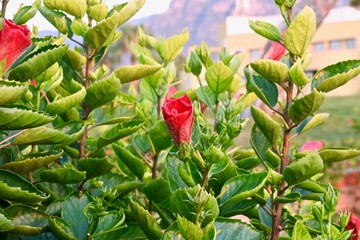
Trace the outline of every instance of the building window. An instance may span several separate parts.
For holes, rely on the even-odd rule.
[[[355,49],[356,47],[356,41],[353,37],[352,39],[346,39],[346,48],[349,49]]]
[[[330,49],[332,50],[336,50],[341,49],[342,46],[341,41],[342,40],[332,40],[334,41],[330,41]]]
[[[313,48],[315,52],[320,52],[324,51],[324,42],[316,42],[313,44]]]
[[[250,58],[253,59],[258,59],[262,56],[261,55],[260,49],[252,49],[248,52],[250,52]]]

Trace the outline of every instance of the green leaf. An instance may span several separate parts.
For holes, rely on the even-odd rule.
[[[41,2],[41,0],[35,0],[35,1],[32,6],[24,6],[20,8],[19,9],[15,14],[12,21],[18,25],[26,24],[25,23],[36,15],[37,11],[40,6]]]
[[[46,170],[42,171],[40,175],[41,180],[44,181],[49,182],[66,184],[79,183],[84,180],[86,176],[86,172],[81,172],[75,169],[65,168],[57,168],[59,169]]]
[[[188,186],[184,181],[180,175],[179,171],[177,170],[180,168],[186,169],[186,167],[184,163],[173,154],[169,153],[166,158],[166,162],[165,163],[167,171],[167,176],[166,178],[169,183],[170,189],[173,192],[179,189],[183,188],[187,188]]]
[[[296,188],[299,188],[316,193],[325,193],[326,191],[320,184],[315,181],[311,180],[307,180],[305,181],[295,185]]]
[[[111,190],[115,190],[119,197],[120,197],[124,196],[129,193],[134,191],[136,189],[141,189],[141,186],[142,188],[144,184],[142,182],[136,181],[129,181],[129,180],[125,182],[117,185],[111,188]]]
[[[14,139],[12,143],[14,145],[36,145],[47,144],[45,145],[51,144],[55,144],[70,143],[75,140],[71,136],[67,135],[60,131],[41,126],[41,127],[34,128],[26,130],[20,134],[16,137]]]
[[[121,84],[120,83],[119,79],[114,75],[116,74],[111,74],[108,78],[94,82],[91,86],[86,89],[86,96],[84,100],[89,106],[92,110],[103,105],[113,100],[117,95],[120,89]]]
[[[34,171],[48,165],[49,164],[57,160],[62,156],[63,152],[62,150],[61,152],[57,151],[58,152],[49,152],[30,154],[24,156],[20,159],[16,161],[7,163],[3,165],[0,166],[1,169],[3,169],[11,171],[18,174],[22,174]]]
[[[322,104],[325,98],[325,93],[319,92],[315,89],[314,91],[307,95],[301,98],[296,100],[290,104],[289,109],[289,113],[291,118],[295,123],[299,123],[318,110]]]
[[[266,139],[265,135],[259,129],[255,124],[252,129],[250,143],[259,159],[265,162],[267,158],[266,155],[266,153],[271,146],[270,142]]]
[[[283,63],[282,62],[269,59],[260,59],[262,60],[257,60],[251,63],[250,64],[253,69],[258,73],[270,81],[276,83],[281,83],[285,81],[288,74],[288,67]]]
[[[36,127],[43,125],[52,121],[55,118],[45,114],[38,113],[30,110],[29,110],[13,108],[1,108],[0,106],[0,130],[17,130]]]
[[[303,221],[297,220],[299,221],[296,221],[293,232],[291,239],[292,240],[312,240],[312,238],[305,226],[302,222]]]
[[[257,20],[255,21],[251,21],[250,19],[249,24],[250,28],[256,32],[258,34],[270,40],[278,42],[282,40],[280,31],[279,31],[277,27],[270,23]]]
[[[96,4],[94,5],[89,7],[88,9],[88,13],[91,18],[98,22],[99,22],[105,18],[107,17],[108,13],[108,7],[104,4]]]
[[[48,46],[41,48],[35,52],[32,53],[25,58],[22,63],[18,65],[11,71],[9,75],[9,79],[14,79],[18,81],[24,82],[33,79],[39,75],[58,61],[65,55],[68,48],[68,45],[48,45]]]
[[[80,239],[85,240],[86,238],[87,233],[89,224],[89,222],[87,218],[84,214],[84,208],[85,208],[91,203],[91,199],[90,198],[87,194],[83,194],[82,196],[78,196],[79,193],[76,192],[70,196],[65,200],[64,207],[62,213],[63,220],[68,224],[74,234],[75,239]]]
[[[296,130],[297,132],[302,134],[303,133],[309,130],[322,124],[328,120],[329,116],[329,114],[327,113],[321,113],[317,114],[312,117],[311,117],[309,121],[303,121]],[[304,122],[304,126],[303,124]]]
[[[40,82],[40,89],[44,91],[45,92],[56,89],[61,83],[64,77],[62,67],[59,67],[55,70],[57,71],[52,71],[52,68],[54,67],[50,67],[50,68],[41,74],[35,79],[37,81],[35,82]],[[54,66],[58,65],[57,63],[53,65]]]
[[[260,232],[250,225],[245,223],[238,220],[225,218],[218,218],[215,223],[215,228],[219,231],[216,236],[217,240],[241,239],[246,240],[263,240],[265,239],[261,232]]]
[[[95,26],[87,30],[84,37],[85,41],[91,46],[99,50],[100,49],[105,46],[107,46],[111,44],[115,38],[119,37],[116,32],[117,27],[118,28],[121,15],[117,12],[114,12],[114,14]]]
[[[12,205],[4,210],[5,215],[11,219],[12,219],[12,223],[14,227],[12,230],[13,233],[20,235],[35,235],[39,234],[45,230],[48,224],[48,215],[42,211],[28,206],[22,205]]]
[[[293,185],[304,181],[309,179],[315,175],[323,172],[323,166],[324,168],[323,162],[320,156],[317,152],[312,153],[306,155],[306,156],[294,162],[289,165],[284,169],[283,174],[285,180],[289,185]]]
[[[53,25],[60,33],[66,34],[69,36],[67,37],[72,37],[73,34],[71,28],[72,22],[71,20],[65,13],[47,8],[43,6],[40,6],[39,11],[47,21]]]
[[[73,80],[71,81],[72,86],[76,91],[75,93],[65,97],[61,98],[58,99],[52,102],[47,105],[46,110],[49,114],[61,114],[65,112],[71,108],[76,106],[80,104],[81,101],[85,98],[86,94],[86,89],[80,84]]]
[[[85,57],[78,52],[74,50],[70,49],[69,48],[65,56],[64,57],[65,62],[74,70],[81,71],[82,69],[82,68],[86,62],[86,57]]]
[[[113,233],[123,227],[122,225],[124,222],[125,218],[125,214],[116,211],[112,211],[110,212],[109,212],[104,216],[99,217],[98,223],[96,228],[93,234],[92,233],[92,238],[99,240],[105,240],[110,239],[108,240],[114,239]]]
[[[326,163],[330,163],[337,162],[350,159],[360,155],[360,151],[356,149],[344,148],[324,148],[319,151],[320,158],[321,157],[325,164]]]
[[[248,198],[257,193],[265,184],[267,179],[268,173],[266,172],[258,172],[260,173],[245,174],[238,176],[232,178],[225,183],[222,189],[222,194],[220,198],[220,207],[230,205]]]
[[[22,84],[15,81],[1,80],[0,81],[0,92],[3,94],[0,94],[0,106],[7,104],[10,104],[20,99],[27,93],[28,89],[28,85]]]
[[[276,203],[292,203],[300,200],[301,196],[301,194],[297,192],[293,192],[291,193],[290,193],[282,197],[276,197],[274,201]]]
[[[136,203],[131,200],[130,201],[130,207],[134,217],[149,240],[160,240],[162,236],[162,231],[158,224],[156,220],[150,213],[137,203]]]
[[[213,92],[217,95],[220,93],[224,92],[230,88],[233,78],[233,74],[231,70],[222,62],[220,62],[215,64],[208,68],[205,74],[205,78],[208,85]]]
[[[54,235],[60,239],[69,240],[76,240],[76,239],[72,230],[68,224],[62,218],[55,216],[50,216],[49,219],[49,226]]]
[[[162,67],[162,65],[149,65],[139,64],[141,65],[123,66],[119,68],[114,71],[116,77],[120,79],[121,83],[125,83],[130,82],[135,80],[139,80],[143,78],[153,74],[160,70]]]
[[[199,224],[203,228],[216,219],[219,214],[219,210],[216,198],[212,195],[201,189],[200,184],[192,188],[179,189],[175,191],[171,197],[171,207],[175,213],[176,213],[190,221]],[[201,220],[196,218],[201,215]]]
[[[98,148],[100,148],[110,144],[133,133],[140,129],[143,124],[144,124],[144,120],[142,119],[137,119],[135,118],[131,120],[123,123],[119,124],[106,131],[99,137],[98,142]]]
[[[145,3],[146,0],[130,0],[124,7],[123,6],[119,12],[120,13],[120,17],[118,25],[119,26],[126,22],[127,21],[139,11]]]
[[[155,202],[156,203],[160,203],[165,201],[168,200],[171,195],[170,189],[168,183],[164,178],[160,177],[160,178],[153,179],[147,182],[144,188],[144,191],[149,200],[151,200]]]
[[[43,196],[42,192],[41,192],[33,185],[18,175],[14,173],[4,170],[0,170],[0,186],[1,190],[0,195],[0,199],[4,200],[13,201],[30,205],[37,205],[41,202],[46,200],[48,198]]]
[[[311,43],[313,37],[316,30],[316,16],[313,10],[310,7],[306,6],[304,7],[290,24],[288,28],[285,33],[284,44],[287,50],[295,55],[303,57]]]
[[[0,214],[0,232],[6,232],[11,231],[14,227],[11,220],[6,217],[1,213]]]
[[[200,86],[197,90],[196,88],[196,93],[199,99],[207,105],[209,107],[213,109],[216,104],[216,97],[214,93],[210,88],[209,86]]]
[[[160,151],[165,149],[171,146],[172,143],[171,140],[172,139],[170,135],[164,120],[159,120],[153,124],[149,131],[149,135],[154,147],[155,147],[156,152],[160,152]]]
[[[146,170],[146,166],[142,159],[134,155],[128,150],[116,144],[113,144],[112,147],[118,157],[117,161],[120,161],[126,165],[129,169],[132,172],[141,180],[143,177]]]
[[[96,123],[99,125],[103,125],[116,124],[128,121],[135,117],[136,113],[135,109],[136,105],[134,104],[127,104],[123,103],[125,104],[118,104],[115,106],[109,106],[98,108],[93,111],[93,116],[95,120],[96,118]]]
[[[86,179],[89,179],[97,177],[105,174],[109,172],[115,166],[111,163],[110,163],[106,157],[102,158],[88,158],[80,159],[78,162],[78,170],[82,171],[86,171]]]
[[[204,234],[201,228],[197,225],[196,225],[192,222],[187,220],[187,219],[180,216],[177,216],[177,221],[178,227],[182,237],[187,240],[199,240],[204,239]]]
[[[282,134],[282,127],[274,120],[263,111],[260,109],[253,106],[251,106],[251,113],[254,120],[256,124],[262,132],[272,145],[276,144],[281,140]]]
[[[360,60],[348,60],[331,65],[326,67],[315,74],[312,80],[312,88],[316,88],[319,91],[328,92],[337,88],[345,84],[360,73]]]
[[[171,36],[171,37],[162,41],[160,47],[160,55],[165,62],[167,63],[175,59],[176,56],[180,54],[185,44],[189,39],[189,33],[186,29],[180,34]]]
[[[289,76],[292,82],[294,82],[297,86],[302,87],[306,85],[310,80],[309,79],[306,75],[304,71],[302,66],[302,62],[300,58],[295,62],[295,63],[289,70]]]
[[[60,10],[78,18],[82,18],[85,14],[87,9],[87,4],[86,0],[65,0],[61,1],[55,0],[43,0],[44,4],[47,8],[52,9]]]
[[[56,62],[50,67],[42,73],[35,78],[36,82],[38,83],[42,83],[46,81],[52,81],[52,82],[60,76],[59,72],[62,71],[62,67],[60,66],[58,62]],[[69,49],[68,50],[69,52]]]
[[[267,105],[273,107],[277,104],[278,98],[278,90],[275,84],[266,79],[261,76],[257,75],[254,75],[249,72],[248,67],[247,67],[243,69],[247,80],[246,83],[246,88],[248,92],[252,92],[256,94],[257,97]]]

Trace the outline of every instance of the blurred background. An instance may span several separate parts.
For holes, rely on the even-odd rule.
[[[251,61],[262,57],[270,44],[264,39],[252,32],[248,25],[249,19],[271,22],[283,31],[285,30],[279,11],[272,0],[259,0],[255,1],[247,0],[148,0],[140,12],[135,15],[135,19],[130,22],[122,29],[123,35],[110,51],[105,61],[114,68],[123,65],[134,64],[135,60],[131,53],[130,43],[136,40],[136,29],[140,24],[145,31],[157,37],[161,35],[165,37],[180,33],[186,27],[190,34],[190,39],[183,51],[182,57],[178,58],[177,67],[178,71],[182,71],[182,66],[193,45],[198,45],[203,41],[209,45],[215,59],[223,46],[231,52],[244,52],[244,66]],[[308,75],[312,75],[326,66],[344,60],[360,58],[360,0],[297,0],[298,10],[307,3],[316,11],[318,28],[310,50],[312,61],[308,68]],[[299,148],[302,143],[311,140],[324,141],[327,146],[344,146],[360,149],[360,78],[358,77],[337,90],[330,92],[323,107],[318,111],[331,113],[328,122],[296,140],[296,144]],[[327,165],[326,174],[322,178],[324,182],[330,182],[342,190],[339,205],[339,210],[348,209],[360,215],[360,158]],[[29,28],[33,24],[39,27],[39,36],[57,35],[55,28],[46,23],[39,12],[36,17],[30,21]],[[12,18],[20,3],[31,5],[33,1],[29,0],[16,1],[12,0],[8,7],[7,18]],[[251,122],[241,135],[238,143],[244,146],[251,147],[248,141],[251,126]],[[180,87],[187,89],[197,87],[197,81],[190,78],[185,80]],[[105,0],[104,2],[110,7],[126,1]]]

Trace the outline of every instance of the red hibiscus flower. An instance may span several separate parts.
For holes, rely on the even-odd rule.
[[[286,48],[281,44],[277,42],[272,42],[272,43],[268,51],[265,53],[264,58],[267,59],[271,59],[277,61],[279,61],[281,58],[286,52]],[[282,35],[283,37],[285,33],[283,33]]]
[[[359,239],[360,223],[360,219],[358,218],[353,214],[351,214],[349,221],[346,227],[344,228],[347,230],[353,230],[352,233],[352,237],[351,237],[347,240],[357,240]]]
[[[0,61],[6,58],[5,70],[6,68],[7,70],[9,66],[13,64],[13,63],[24,51],[27,47],[31,45],[31,40],[30,36],[31,34],[26,25],[17,25],[10,20],[4,19],[2,24],[2,28],[0,31]]]
[[[182,142],[190,143],[191,136],[192,132],[192,128],[194,120],[193,111],[193,107],[190,99],[186,94],[178,98],[167,98],[162,106],[162,110],[165,122],[172,137],[178,146]]]
[[[171,97],[176,93],[177,93],[177,91],[176,87],[172,86],[171,86],[168,88],[168,92],[165,97],[165,100],[169,99]]]
[[[300,147],[299,152],[308,151],[313,152],[318,150],[324,147],[325,145],[325,143],[321,141],[310,141],[308,142],[307,142]]]

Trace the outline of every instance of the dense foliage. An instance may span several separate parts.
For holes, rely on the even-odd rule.
[[[244,68],[245,84],[240,69],[243,54],[232,54],[223,48],[216,61],[205,43],[194,47],[184,67],[192,81],[198,81],[199,88],[178,92],[174,86],[181,82],[177,74],[174,61],[189,38],[188,31],[166,38],[156,38],[138,29],[136,42],[131,43],[131,50],[137,60],[138,65],[122,66],[110,72],[110,67],[100,63],[110,47],[121,38],[121,28],[143,5],[146,0],[133,0],[110,9],[100,0],[36,0],[32,6],[21,6],[12,20],[2,19],[0,35],[0,186],[0,239],[220,239],[290,239],[294,240],[323,239],[358,239],[359,220],[348,213],[336,213],[339,190],[317,181],[327,164],[348,159],[360,154],[359,150],[344,148],[327,148],[320,142],[310,142],[300,148],[292,144],[293,139],[326,122],[329,114],[316,112],[324,101],[326,93],[341,86],[360,73],[360,60],[351,60],[335,64],[320,70],[311,78],[306,75],[305,70],[310,61],[308,50],[316,29],[314,11],[307,6],[294,17],[292,11],[295,0],[275,0],[288,27],[283,35],[273,24],[260,21],[250,21],[250,27],[257,33],[274,42],[264,59],[256,60]],[[36,28],[31,34],[25,25],[39,11],[59,32],[58,36],[37,37]],[[240,116],[249,107],[255,123],[250,137],[251,149],[244,149],[234,143],[247,121]],[[263,103],[264,108],[251,106],[255,99]],[[3,0],[2,13],[4,17],[7,1]],[[69,48],[68,40],[76,44],[75,48]],[[279,92],[283,92],[286,99],[281,99]],[[304,90],[307,85],[311,85],[311,91]]]

